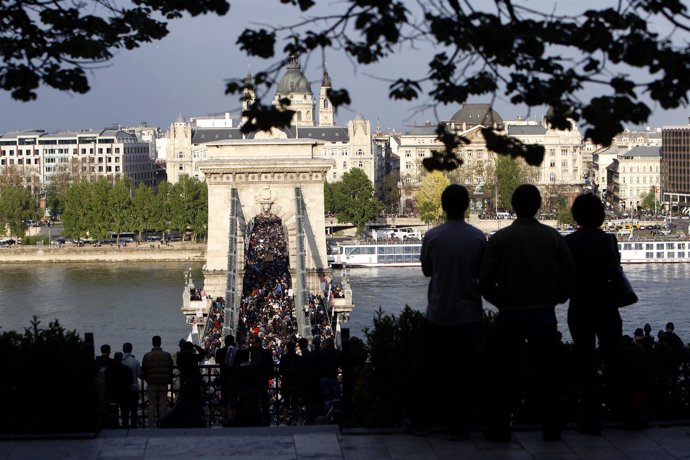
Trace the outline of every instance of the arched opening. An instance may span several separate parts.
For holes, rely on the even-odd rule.
[[[280,218],[274,215],[257,215],[249,225],[245,259],[245,271],[243,281],[243,289],[238,321],[237,334],[241,344],[248,334],[265,338],[276,338],[281,342],[295,335],[296,331],[292,285],[290,273],[287,231]]]

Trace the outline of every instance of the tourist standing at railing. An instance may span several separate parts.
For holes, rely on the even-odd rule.
[[[113,363],[106,369],[105,374],[107,393],[109,402],[114,409],[114,421],[117,427],[121,426],[128,429],[130,424],[129,414],[127,410],[131,388],[133,380],[132,372],[128,366],[122,363],[123,357],[123,352],[115,352]],[[121,422],[117,419],[121,417]]]
[[[269,380],[274,378],[274,365],[271,352],[263,347],[261,338],[257,336],[252,338],[250,353],[250,361],[253,374],[256,379],[256,386],[259,392],[259,400],[261,412],[261,423],[266,426],[270,425],[270,416],[268,390],[269,386]]]
[[[572,206],[571,213],[578,226],[577,231],[564,237],[570,249],[576,268],[576,282],[570,301],[568,312],[568,325],[573,341],[576,360],[576,374],[579,380],[578,386],[582,393],[579,409],[577,431],[589,434],[599,434],[601,429],[602,396],[600,395],[599,368],[599,355],[605,372],[606,387],[612,389],[611,394],[621,394],[622,321],[617,307],[603,295],[607,291],[612,267],[618,266],[620,259],[617,248],[610,236],[601,229],[605,215],[604,206],[600,199],[591,194],[577,196]],[[599,353],[596,348],[598,341]]]
[[[101,355],[95,357],[95,363],[96,373],[95,377],[96,383],[96,387],[100,416],[101,425],[106,425],[109,423],[108,416],[108,401],[105,374],[106,370],[112,365],[114,361],[110,356],[111,348],[107,343],[100,346]]]
[[[319,405],[320,395],[319,381],[320,380],[317,355],[309,349],[309,343],[307,338],[302,337],[298,341],[298,345],[300,349],[301,359],[301,373],[303,377],[302,381],[303,383],[302,391],[304,396],[304,400],[307,411],[309,423],[313,423],[317,415],[317,409]]]
[[[152,341],[152,350],[144,355],[142,362],[142,373],[147,385],[148,411],[148,427],[156,427],[158,418],[168,408],[167,399],[168,387],[172,384],[173,376],[173,359],[170,353],[161,349],[161,336],[153,336]]]
[[[137,412],[139,397],[139,381],[142,376],[141,366],[139,362],[132,353],[133,347],[131,343],[127,342],[122,345],[123,355],[122,363],[129,367],[131,371],[133,379],[129,393],[125,404],[123,407],[124,413],[123,418],[129,417],[129,425],[132,429],[137,427]]]
[[[234,369],[239,349],[235,344],[235,337],[230,334],[225,337],[225,346],[217,350],[215,356],[215,361],[220,367],[220,379],[222,392],[221,395],[224,407],[223,420],[223,425],[228,426],[234,420],[236,412],[235,374]]]
[[[199,365],[206,357],[205,351],[203,347],[193,344],[192,342],[181,339],[179,344],[180,350],[177,354],[177,365],[180,376],[180,389],[189,381],[193,381],[200,385],[201,383],[201,373]]]
[[[517,187],[510,198],[517,217],[511,225],[498,231],[489,239],[481,265],[480,286],[483,297],[499,309],[496,321],[493,356],[489,374],[488,410],[486,438],[491,441],[510,442],[512,405],[521,390],[521,366],[524,346],[527,342],[530,362],[533,364],[543,439],[549,441],[559,440],[562,427],[561,400],[558,365],[559,336],[554,306],[569,299],[575,280],[575,268],[568,246],[555,228],[539,223],[535,217],[541,205],[541,194],[534,185],[524,184]]]
[[[465,214],[469,204],[469,195],[465,187],[452,183],[442,192],[441,199],[442,208],[448,218],[446,222],[426,232],[422,244],[420,258],[423,274],[430,278],[428,290],[428,302],[418,350],[418,367],[413,390],[412,415],[412,429],[415,434],[425,435],[435,423],[445,424],[450,439],[457,439],[466,436],[477,396],[479,327],[482,315],[482,302],[478,283],[480,263],[486,243],[484,233],[465,222]],[[451,350],[454,358],[449,358]]]

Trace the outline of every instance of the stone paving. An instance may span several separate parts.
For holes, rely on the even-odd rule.
[[[565,431],[560,442],[543,442],[538,431],[515,431],[511,444],[500,444],[485,441],[480,433],[473,432],[467,440],[451,441],[441,434],[422,437],[398,433],[378,434],[357,430],[341,433],[336,426],[305,427],[240,428],[226,429],[105,430],[95,438],[73,439],[33,439],[0,441],[0,460],[103,459],[269,459],[273,460],[302,459],[347,459],[358,460],[391,459],[542,459],[546,460],[575,459],[611,460],[626,459],[654,460],[673,459],[690,459],[690,426],[654,427],[638,431],[625,431],[618,429],[604,429],[602,436],[591,436]]]

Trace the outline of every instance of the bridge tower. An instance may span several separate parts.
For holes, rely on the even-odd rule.
[[[270,214],[280,217],[287,232],[290,269],[301,336],[310,336],[310,330],[303,315],[303,307],[309,293],[319,293],[321,279],[331,273],[328,265],[325,232],[323,187],[327,173],[333,162],[321,158],[323,144],[310,139],[255,139],[229,140],[207,144],[210,159],[200,164],[200,169],[205,175],[208,186],[208,233],[207,260],[204,270],[204,289],[214,297],[221,296],[226,299],[226,334],[235,329],[242,289],[248,227],[255,215]]]

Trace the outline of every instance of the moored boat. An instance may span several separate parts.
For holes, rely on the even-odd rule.
[[[680,240],[629,240],[627,241],[618,241],[618,246],[621,257],[621,263],[685,263],[690,262],[690,241]]]
[[[421,241],[391,242],[362,241],[343,242],[336,244],[329,255],[329,262],[331,266],[336,268],[345,267],[405,267],[420,266]]]

